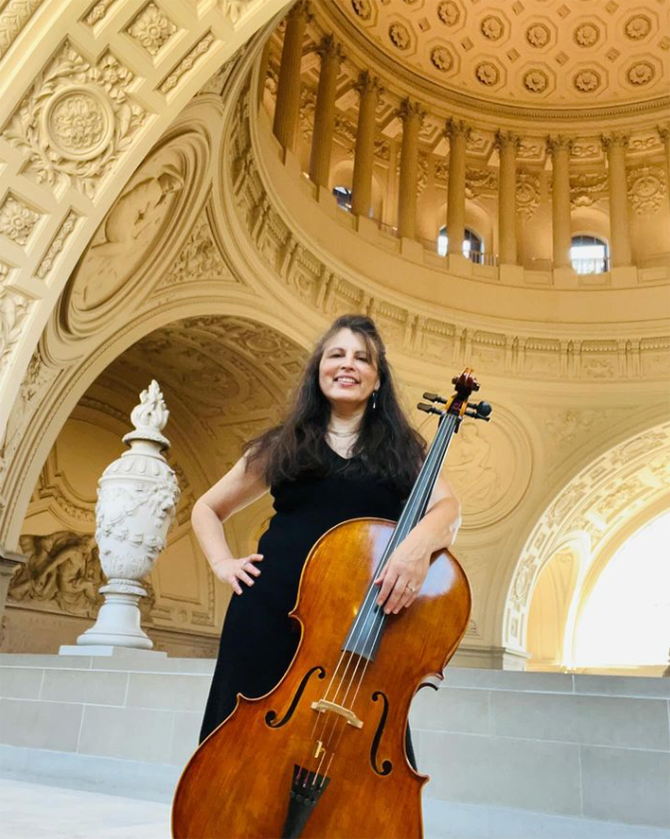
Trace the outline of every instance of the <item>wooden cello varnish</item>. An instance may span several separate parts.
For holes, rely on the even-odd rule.
[[[421,790],[428,778],[412,770],[405,753],[404,736],[412,697],[429,676],[439,677],[464,635],[470,614],[471,596],[465,573],[449,551],[436,552],[420,594],[410,608],[388,617],[372,605],[378,589],[371,584],[392,549],[422,516],[453,433],[466,410],[468,395],[478,387],[467,371],[457,380],[457,395],[446,403],[436,437],[398,524],[376,519],[358,519],[342,523],[324,535],[313,548],[302,574],[297,604],[292,614],[301,626],[301,643],[288,671],[275,689],[260,699],[250,700],[240,696],[235,710],[201,745],[189,761],[176,790],[173,808],[174,839],[276,839],[301,836],[305,839],[418,839],[422,837]]]

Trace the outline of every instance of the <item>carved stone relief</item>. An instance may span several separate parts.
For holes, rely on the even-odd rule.
[[[80,311],[92,310],[113,296],[144,260],[162,234],[166,221],[173,211],[180,191],[184,188],[185,175],[182,161],[178,153],[168,148],[147,163],[118,200],[93,238],[82,264],[73,279],[71,306]]]
[[[103,601],[97,590],[104,582],[94,535],[60,531],[45,536],[25,535],[20,538],[20,550],[29,557],[27,563],[16,572],[10,584],[9,597],[16,602],[33,606],[39,604],[53,607],[70,614],[93,617]]]
[[[94,197],[102,179],[133,140],[146,118],[146,112],[128,93],[134,75],[109,52],[105,53],[95,66],[86,61],[70,44],[66,44],[37,76],[32,88],[3,129],[3,134],[10,143],[26,153],[29,161],[25,171],[41,183],[56,185],[62,181],[81,190],[90,197]]]
[[[10,0],[4,4],[0,13],[0,59],[4,56],[24,27],[44,0]]]
[[[177,28],[165,12],[153,2],[149,2],[140,12],[126,29],[127,34],[132,38],[152,57],[156,56],[160,50],[177,30]]]
[[[667,190],[665,173],[661,167],[647,165],[643,165],[630,170],[628,174],[628,196],[631,204],[636,214],[654,214],[660,212]]]

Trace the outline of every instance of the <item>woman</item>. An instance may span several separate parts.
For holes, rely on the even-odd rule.
[[[425,443],[409,424],[398,403],[384,345],[371,318],[347,314],[337,319],[319,342],[307,364],[293,409],[283,423],[249,444],[239,462],[195,504],[192,516],[193,528],[215,575],[235,591],[224,622],[220,649],[201,732],[202,740],[234,710],[237,692],[252,698],[265,694],[278,683],[291,662],[299,640],[297,625],[286,615],[294,607],[302,567],[311,548],[321,535],[341,521],[364,516],[397,520],[418,473],[425,453]],[[378,580],[378,602],[388,614],[411,606],[423,584],[433,552],[451,546],[460,522],[460,505],[446,482],[438,478],[426,515],[397,548]],[[270,489],[276,514],[259,542],[259,553],[235,558],[226,542],[221,523]],[[414,765],[412,747],[408,737],[408,755]]]

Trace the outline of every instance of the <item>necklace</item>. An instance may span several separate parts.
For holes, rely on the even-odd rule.
[[[327,433],[331,434],[337,437],[348,437],[353,436],[359,433],[358,430],[353,431],[349,432],[338,432],[328,428]]]

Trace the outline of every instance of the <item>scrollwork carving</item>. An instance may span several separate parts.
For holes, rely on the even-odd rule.
[[[127,94],[134,75],[108,51],[94,67],[80,56],[72,46],[66,44],[38,75],[31,90],[14,113],[4,131],[5,136],[11,144],[26,152],[29,159],[26,172],[33,175],[38,182],[55,185],[62,180],[80,189],[90,197],[94,197],[101,179],[127,148],[146,119],[146,111]]]
[[[210,32],[203,36],[196,45],[179,63],[170,74],[162,83],[159,88],[162,94],[167,94],[177,86],[184,75],[190,71],[201,56],[208,52],[215,40],[214,35]]]
[[[44,0],[9,0],[3,7],[0,13],[0,59],[4,56],[24,27]]]

